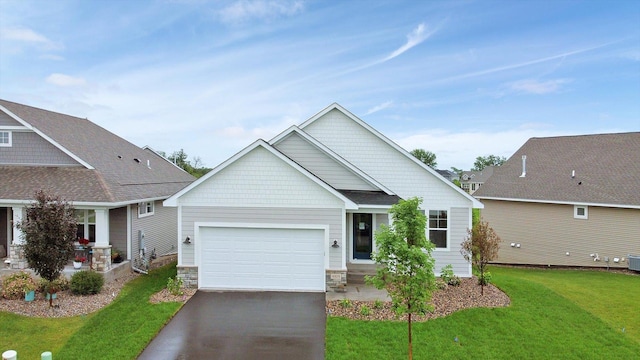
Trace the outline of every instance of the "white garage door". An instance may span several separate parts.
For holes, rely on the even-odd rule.
[[[200,246],[199,287],[205,289],[241,289],[272,290],[325,291],[324,243],[325,243],[324,229],[272,228],[200,227]]]

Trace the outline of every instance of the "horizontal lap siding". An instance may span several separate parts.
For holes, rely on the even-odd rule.
[[[444,266],[451,264],[455,273],[459,276],[467,277],[471,276],[470,265],[464,258],[460,252],[461,244],[467,236],[467,230],[470,226],[470,208],[451,208],[449,216],[450,221],[448,238],[449,244],[449,251],[433,251],[432,254],[436,261],[434,272],[439,273]]]
[[[306,140],[296,134],[292,134],[276,145],[276,148],[305,168],[332,186],[337,189],[360,190],[378,190],[335,160]]]
[[[627,263],[613,264],[613,257],[626,258],[628,254],[640,255],[640,209],[622,209],[588,206],[588,219],[574,219],[574,205],[524,203],[484,200],[485,207],[482,211],[482,216],[503,240],[497,261],[501,263],[574,266],[605,266],[604,257],[608,256],[611,261],[608,265],[616,267],[628,267]],[[601,261],[595,263],[589,254],[599,254]],[[521,248],[511,247],[510,243],[521,243]]]
[[[176,253],[178,240],[176,239],[177,229],[177,208],[171,207],[162,207],[162,201],[155,201],[154,206],[154,215],[139,218],[137,205],[132,207],[132,258],[138,257],[139,251],[138,230],[143,230],[145,234],[145,246],[147,250],[146,256],[148,257],[154,248],[156,251],[156,255],[159,256],[169,253]]]
[[[330,241],[342,239],[342,209],[312,209],[290,208],[253,208],[231,207],[200,207],[182,206],[182,231],[181,238],[190,237],[197,241],[194,237],[194,222],[226,222],[278,224],[310,224],[329,225],[329,237]],[[330,248],[329,244],[325,244],[324,248],[329,252],[329,266],[333,269],[340,269],[342,262],[340,249]],[[194,246],[182,244],[182,265],[195,265]]]
[[[127,207],[118,208],[109,210],[109,241],[113,251],[114,248],[119,250],[123,258],[127,258]]]

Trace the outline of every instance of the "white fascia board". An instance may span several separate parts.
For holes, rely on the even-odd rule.
[[[369,131],[378,137],[382,140],[428,172],[447,184],[447,185],[472,202],[474,208],[484,208],[483,204],[450,181],[446,179],[436,171],[423,163],[383,134],[378,131],[366,123],[337,103],[333,103],[300,125],[299,128],[303,129],[330,111],[334,109],[338,110]]]
[[[143,199],[139,199],[117,202],[93,202],[81,201],[65,200],[73,206],[75,207],[88,208],[116,208],[121,207],[132,204],[137,204],[143,202],[157,201],[166,199],[168,197],[164,196],[163,197],[147,198]],[[36,200],[27,200],[5,199],[0,199],[0,206],[7,205],[28,205],[32,204]]]
[[[63,152],[88,169],[92,170],[96,169],[93,166],[86,162],[63,146],[52,139],[41,131],[34,127],[26,121],[22,119],[4,107],[5,106],[0,105],[0,109],[7,114],[12,118],[20,123],[30,130],[34,131],[37,134],[43,138],[57,148]]]
[[[570,205],[588,206],[601,207],[624,208],[629,209],[640,209],[640,205],[626,204],[613,204],[603,203],[581,202],[562,201],[550,200],[523,199],[517,198],[508,198],[492,197],[478,196],[477,198],[481,200],[486,200],[505,201],[514,202],[537,203],[551,204]]]
[[[273,138],[269,143],[271,145],[275,145],[289,136],[291,133],[295,132],[321,151],[336,161],[369,184],[383,191],[388,195],[398,195],[352,164],[316,139],[311,136],[295,125],[293,125],[282,133]]]
[[[262,147],[289,165],[297,170],[323,188],[344,202],[347,209],[357,209],[358,206],[349,199],[319,179],[314,175],[287,157],[262,139],[259,139],[253,143],[234,155],[188,186],[164,201],[163,206],[175,207],[178,206],[178,200],[181,196],[195,188],[200,184],[224,169],[253,150],[257,147]]]
[[[32,130],[24,126],[14,126],[0,125],[0,130],[7,131],[23,131]]]

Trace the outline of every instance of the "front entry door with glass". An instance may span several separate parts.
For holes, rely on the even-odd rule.
[[[373,249],[372,214],[353,213],[353,258],[355,259],[370,260]]]

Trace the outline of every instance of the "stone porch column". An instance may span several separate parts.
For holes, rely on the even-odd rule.
[[[109,243],[109,209],[95,209],[95,243],[92,249],[92,257],[91,266],[93,270],[104,272],[111,270],[111,246]]]

